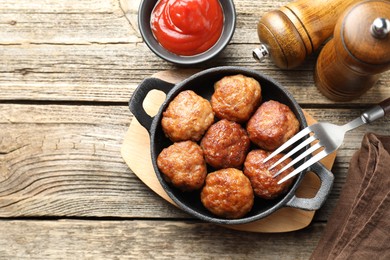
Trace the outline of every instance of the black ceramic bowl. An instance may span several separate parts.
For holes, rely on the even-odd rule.
[[[151,30],[150,21],[152,11],[158,0],[142,0],[142,1],[139,7],[138,16],[138,23],[141,34],[146,44],[156,55],[165,60],[180,65],[191,65],[200,63],[208,60],[212,58],[222,51],[227,45],[231,39],[234,33],[236,22],[236,14],[233,0],[220,0],[224,15],[224,25],[221,37],[215,45],[205,52],[192,56],[181,56],[170,52],[163,48],[155,38]]]
[[[332,173],[319,163],[314,164],[310,170],[317,174],[321,182],[321,186],[314,198],[299,198],[295,196],[295,192],[303,178],[305,172],[300,173],[287,193],[275,200],[264,200],[257,198],[251,211],[245,217],[238,219],[226,219],[218,217],[209,212],[201,203],[199,192],[185,193],[173,187],[166,182],[163,177],[157,166],[157,157],[162,150],[172,144],[170,140],[165,137],[161,125],[162,114],[165,110],[172,99],[180,92],[186,90],[192,90],[204,98],[209,99],[214,91],[213,84],[224,76],[240,74],[255,78],[261,85],[263,102],[272,99],[287,105],[293,111],[300,123],[301,129],[307,126],[307,124],[302,110],[289,92],[278,83],[272,79],[262,74],[252,70],[238,67],[216,67],[198,73],[175,85],[166,82],[155,78],[149,78],[144,80],[138,87],[133,94],[130,100],[129,105],[131,111],[140,123],[146,128],[150,135],[151,145],[151,156],[155,172],[162,186],[172,200],[181,208],[186,212],[200,219],[219,224],[241,224],[257,220],[265,217],[282,207],[293,207],[308,210],[316,210],[320,208],[326,199],[331,189],[334,177]],[[154,117],[150,117],[143,108],[143,102],[147,94],[154,89],[161,90],[167,94],[166,98],[159,111]]]

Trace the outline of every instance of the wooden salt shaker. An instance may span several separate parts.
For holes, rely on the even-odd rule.
[[[260,47],[253,51],[253,57],[261,62],[265,57],[270,56],[271,60],[279,67],[283,69],[289,69],[294,68],[302,64],[306,57],[319,48],[323,42],[329,38],[332,34],[336,23],[340,15],[344,12],[346,8],[360,1],[358,0],[300,0],[288,4],[280,9],[266,13],[260,20],[257,27],[258,35],[261,43]]]
[[[361,2],[347,9],[337,22],[334,32],[334,37],[323,48],[318,58],[315,71],[315,83],[319,90],[327,97],[332,100],[339,101],[348,101],[356,98],[360,96],[372,87],[380,77],[380,73],[390,69],[390,1],[381,0]]]

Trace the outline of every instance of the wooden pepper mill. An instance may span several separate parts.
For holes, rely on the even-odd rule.
[[[346,101],[354,99],[360,96],[373,86],[377,81],[381,73],[390,69],[390,2],[385,0],[363,1],[346,10],[345,14],[341,16],[336,25],[333,39],[328,42],[321,51],[317,61],[315,72],[315,82],[319,90],[327,97],[332,100],[339,101]]]
[[[261,62],[265,57],[270,56],[271,60],[279,67],[283,69],[289,69],[294,68],[302,64],[306,57],[319,48],[321,44],[331,36],[338,18],[344,12],[347,7],[360,1],[358,0],[301,0],[291,3],[277,10],[266,13],[260,20],[257,27],[258,35],[261,43],[261,46],[253,51],[253,57]]]

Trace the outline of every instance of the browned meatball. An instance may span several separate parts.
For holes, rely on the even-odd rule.
[[[214,84],[215,91],[211,99],[211,104],[217,117],[241,123],[246,122],[254,112],[261,102],[261,86],[255,79],[238,74],[240,75],[226,76]]]
[[[240,170],[233,168],[229,168],[227,169],[223,169],[210,173],[206,178],[206,183],[201,192],[201,200],[204,206],[211,212],[219,217],[230,218],[238,218],[242,217],[250,211],[254,202],[254,194],[249,180]]]
[[[284,143],[299,131],[299,123],[293,112],[291,111],[289,107],[276,101],[270,100],[272,101],[265,102],[261,105],[247,123],[247,130],[250,140],[261,148],[270,151],[274,150]]]
[[[179,93],[170,103],[167,108],[163,113],[163,117],[161,122],[163,130],[167,137],[174,142],[188,140],[199,141],[205,132],[214,121],[214,115],[210,102],[189,89]]]
[[[273,199],[286,192],[289,188],[293,182],[293,178],[290,179],[280,184],[277,184],[278,181],[288,174],[293,171],[292,166],[283,172],[275,178],[272,176],[277,173],[281,169],[291,161],[289,158],[271,170],[270,171],[267,169],[283,156],[283,154],[279,154],[265,163],[263,161],[270,153],[266,151],[258,149],[259,150],[253,150],[249,152],[246,158],[244,165],[244,173],[249,179],[256,195],[262,198],[267,199]]]
[[[201,146],[204,152],[206,162],[213,167],[217,169],[224,168],[240,168],[243,164],[250,147],[250,141],[245,129],[238,123],[223,119],[212,125],[207,131],[201,141]]]
[[[158,167],[163,174],[166,181],[172,183],[172,185],[183,191],[191,191],[199,189],[203,186],[207,173],[206,165],[201,147],[196,143],[192,141],[185,141],[179,142],[173,144],[167,148],[163,149],[161,153],[158,155],[157,162]]]

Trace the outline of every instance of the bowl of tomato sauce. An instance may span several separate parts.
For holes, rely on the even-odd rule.
[[[236,14],[233,0],[142,0],[139,7],[138,18],[139,28],[144,41],[151,51],[164,60],[180,65],[189,65],[201,63],[214,57],[222,51],[228,44],[233,36],[236,24]]]

